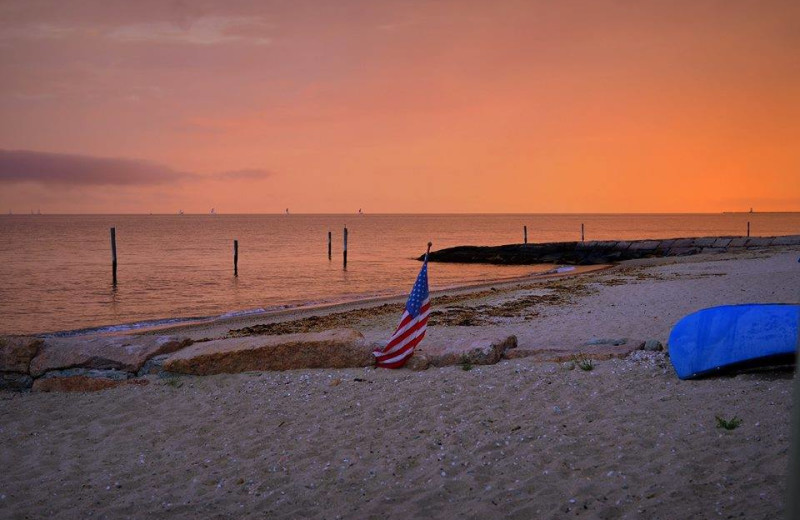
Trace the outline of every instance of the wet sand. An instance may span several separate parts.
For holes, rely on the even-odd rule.
[[[569,363],[538,363],[526,357],[465,370],[457,366],[419,372],[366,369],[314,370],[161,379],[151,375],[146,386],[126,386],[92,394],[0,393],[0,516],[7,518],[576,518],[778,518],[785,501],[793,372],[768,370],[697,381],[678,381],[665,354],[639,351],[627,359],[595,362],[593,370],[583,371]],[[756,302],[799,303],[800,275],[797,247],[774,250],[627,263],[602,272],[549,280],[524,280],[438,295],[427,339],[443,340],[497,330],[517,335],[521,349],[581,344],[596,338],[656,339],[665,344],[672,325],[685,314],[712,305]],[[402,300],[373,306],[309,310],[267,319],[256,317],[181,329],[196,338],[275,332],[279,328],[310,330],[344,324],[362,331],[369,340],[387,339],[398,319]],[[742,420],[736,430],[717,428],[717,418]]]

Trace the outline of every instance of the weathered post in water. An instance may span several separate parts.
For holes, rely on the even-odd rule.
[[[111,227],[110,230],[111,252],[112,258],[112,283],[115,287],[117,284],[117,257],[116,244],[115,227]]]
[[[327,244],[328,248],[328,259],[331,260],[332,258],[332,233],[329,229],[328,234],[328,240]]]
[[[584,242],[585,240],[585,230],[583,222],[581,225],[581,242]]]
[[[346,269],[347,267],[348,239],[348,231],[345,225],[343,233],[343,268]]]
[[[527,226],[524,226],[524,244],[526,244],[527,246],[528,240]]]
[[[238,278],[238,240],[234,240],[233,243],[233,256],[234,272],[234,276]]]
[[[747,237],[750,237],[750,221],[748,221],[747,224]]]

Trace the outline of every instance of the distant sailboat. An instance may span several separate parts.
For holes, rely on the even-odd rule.
[[[181,209],[179,209],[178,214],[179,215],[184,215],[184,211]]]
[[[215,208],[212,207],[210,211],[211,216],[212,215],[216,215]]]
[[[361,208],[359,208],[358,213],[358,215],[363,216],[364,214]]]
[[[289,210],[287,207],[285,210],[285,215],[289,215]]]

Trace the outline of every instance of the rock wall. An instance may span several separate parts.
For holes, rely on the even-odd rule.
[[[800,246],[800,235],[771,237],[706,237],[621,241],[598,241],[525,244],[516,244],[497,246],[460,246],[431,252],[428,260],[432,262],[478,263],[518,265],[548,263],[574,265],[589,265],[602,264],[634,259],[657,257],[684,256],[702,253],[715,253],[736,250],[758,249],[780,246]]]

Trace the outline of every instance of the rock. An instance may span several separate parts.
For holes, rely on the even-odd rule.
[[[61,370],[76,367],[91,369],[116,369],[136,374],[147,360],[157,355],[171,353],[192,344],[192,340],[186,337],[164,336],[128,336],[88,337],[82,336],[66,338],[48,338],[30,364],[30,374],[36,377],[53,370]]]
[[[653,252],[660,246],[661,242],[656,240],[640,240],[638,241],[632,241],[628,249],[629,252],[639,252],[644,253],[649,252]]]
[[[696,247],[704,248],[707,247],[712,247],[714,243],[717,239],[717,237],[700,237],[695,239],[693,245]]]
[[[147,360],[137,374],[140,377],[148,375],[161,375],[164,371],[163,364],[169,358],[170,354],[161,354],[153,357]]]
[[[748,240],[746,247],[750,248],[769,247],[772,243],[773,237],[753,237]]]
[[[513,349],[505,353],[506,359],[531,358],[538,362],[563,362],[570,361],[579,356],[598,361],[616,358],[624,358],[632,352],[641,349],[643,341],[628,340],[622,344],[605,343],[601,344],[586,344],[578,346],[558,346],[534,348],[530,347]]]
[[[342,368],[372,366],[375,358],[372,354],[372,346],[363,340],[363,336],[357,331],[350,329],[336,329],[315,333],[290,334],[275,336],[254,336],[216,340],[195,344],[170,356],[164,363],[164,370],[173,373],[203,375],[252,371],[302,369],[304,368]]]
[[[44,392],[88,392],[97,391],[118,386],[127,382],[130,377],[129,373],[116,370],[101,370],[69,369],[67,370],[52,371],[33,381],[33,390]]]
[[[517,341],[516,336],[500,335],[494,337],[472,338],[461,338],[450,341],[432,341],[417,348],[414,355],[406,365],[413,370],[420,370],[432,366],[438,367],[456,365],[464,363],[475,365],[485,365],[494,364],[500,361],[507,350],[516,348]]]
[[[31,361],[37,354],[42,345],[43,341],[38,338],[22,336],[0,336],[0,371],[5,372],[14,372],[24,374],[28,374]]]
[[[650,339],[645,341],[643,346],[643,350],[648,351],[662,351],[663,347],[662,343],[658,340],[654,339]]]
[[[781,236],[775,237],[771,244],[773,246],[798,245],[800,245],[800,236],[796,235],[791,236]]]
[[[701,249],[694,247],[673,247],[668,251],[668,256],[687,256],[694,255],[700,253]]]
[[[428,369],[431,365],[431,362],[428,356],[424,353],[417,349],[410,359],[409,358],[404,367],[414,371],[420,371]]]
[[[30,389],[33,383],[33,378],[27,374],[12,372],[0,372],[0,390],[15,390],[17,391]]]

